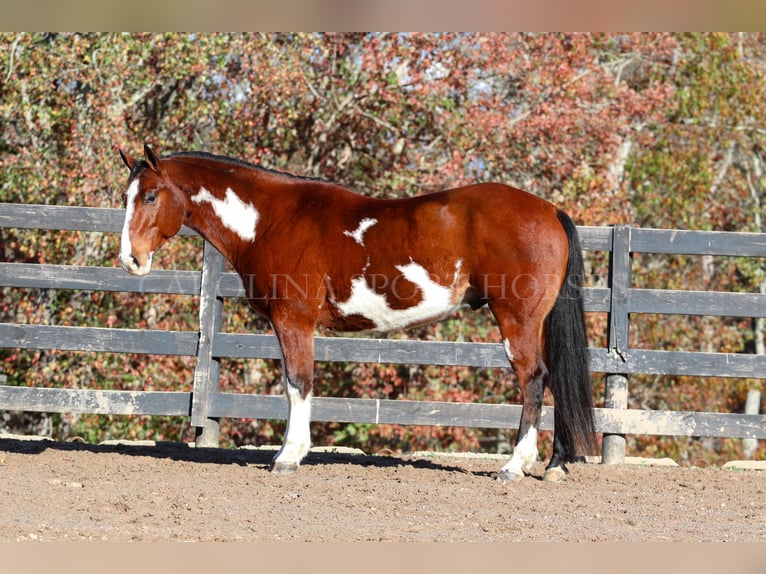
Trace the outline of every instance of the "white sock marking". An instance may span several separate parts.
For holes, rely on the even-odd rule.
[[[365,218],[360,221],[357,229],[352,232],[347,230],[343,232],[343,234],[354,239],[359,245],[364,246],[363,237],[364,234],[367,230],[378,222],[378,220],[373,218]]]
[[[299,391],[288,384],[287,388],[288,404],[288,419],[284,443],[280,450],[275,457],[275,462],[286,464],[298,464],[309,452],[311,444],[310,430],[311,410],[311,393],[303,400]]]
[[[204,201],[209,202],[212,206],[214,211],[225,227],[233,231],[243,240],[251,241],[255,239],[255,230],[260,215],[252,204],[244,202],[231,188],[227,188],[224,199],[218,199],[209,191],[202,187],[198,193],[190,198],[194,203],[199,204]]]
[[[537,429],[531,425],[527,433],[515,447],[511,459],[506,465],[502,467],[501,472],[506,471],[521,476],[524,470],[537,460],[538,455],[537,444]]]

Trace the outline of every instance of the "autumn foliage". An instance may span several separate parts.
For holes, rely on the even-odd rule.
[[[161,152],[200,150],[238,157],[272,168],[337,181],[364,194],[382,197],[409,196],[468,182],[495,180],[515,184],[561,205],[581,225],[633,224],[646,227],[762,231],[766,185],[764,165],[766,35],[758,34],[28,34],[3,33],[0,44],[0,201],[118,207],[127,174],[113,147],[119,145],[138,153],[145,141]],[[115,293],[2,289],[0,299],[2,321],[37,323],[196,330],[198,312],[195,298]],[[194,364],[189,358],[7,350],[0,357],[9,384],[122,389],[190,390]],[[496,402],[519,401],[511,374],[490,370],[364,364],[325,364],[316,371],[318,395]],[[643,348],[764,352],[764,322],[743,318],[640,316],[631,331],[632,345]],[[763,264],[734,258],[642,257],[635,261],[634,286],[766,292]],[[506,449],[515,432],[341,424],[315,425],[316,442],[360,445],[363,449]],[[118,238],[110,235],[3,230],[0,254],[6,261],[115,266]],[[741,411],[747,389],[762,381],[637,377],[631,379],[631,407]],[[44,425],[34,430],[66,439],[77,435],[94,441],[115,436],[183,440],[194,438],[187,419],[50,416],[20,418],[6,413],[0,426]],[[740,441],[632,437],[631,450],[691,462],[736,454]],[[278,365],[268,361],[223,360],[223,389],[241,392],[281,393]],[[499,336],[487,313],[469,313],[432,327],[393,336],[457,340],[496,341]],[[224,444],[280,442],[282,427],[278,421],[222,421]],[[176,239],[157,254],[155,267],[199,269],[200,239]],[[226,331],[265,331],[269,327],[238,302],[226,302]],[[603,259],[589,258],[590,284],[603,284],[607,276]],[[603,339],[604,317],[592,316],[588,321],[594,343]],[[603,394],[603,382],[595,378],[596,398]]]

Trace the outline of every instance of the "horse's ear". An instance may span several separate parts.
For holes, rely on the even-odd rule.
[[[155,154],[146,143],[144,146],[144,152],[146,160],[150,168],[155,172],[159,171],[159,160]]]
[[[119,148],[118,149],[119,153],[123,161],[128,168],[131,172],[136,162],[136,160],[126,152]]]

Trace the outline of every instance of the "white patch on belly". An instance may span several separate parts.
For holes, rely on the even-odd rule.
[[[354,239],[359,245],[364,246],[363,237],[364,233],[372,226],[376,224],[379,220],[372,218],[363,218],[360,222],[357,228],[353,232],[347,230],[343,232],[343,234]]]
[[[223,200],[217,198],[208,191],[203,186],[198,193],[190,198],[194,203],[199,204],[204,201],[209,202],[212,206],[215,213],[225,227],[233,231],[243,240],[250,241],[255,239],[255,230],[259,217],[259,213],[252,204],[244,202],[231,188],[227,188],[225,196]]]
[[[453,289],[436,283],[421,265],[413,262],[406,265],[397,266],[403,277],[420,288],[422,298],[418,304],[405,309],[393,309],[389,307],[385,297],[370,288],[364,276],[353,278],[351,295],[347,301],[336,304],[344,316],[358,314],[373,322],[376,330],[383,331],[394,330],[443,318],[460,306],[453,302]],[[396,296],[397,278],[392,278],[390,289]],[[462,263],[458,261],[456,267],[458,271]]]

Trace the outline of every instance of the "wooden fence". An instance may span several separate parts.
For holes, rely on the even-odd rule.
[[[239,276],[226,271],[224,258],[206,242],[201,271],[154,270],[146,277],[132,277],[119,268],[15,263],[0,263],[0,287],[143,292],[200,296],[199,331],[169,331],[0,323],[0,347],[179,355],[197,357],[192,392],[126,391],[0,386],[0,410],[138,415],[190,415],[199,446],[218,446],[220,418],[285,419],[287,401],[281,396],[224,393],[219,388],[219,358],[232,357],[278,359],[281,355],[275,338],[271,335],[222,333],[224,298],[245,296]],[[590,349],[592,371],[607,374],[604,407],[595,409],[596,429],[604,434],[603,462],[621,463],[625,452],[625,434],[729,437],[766,440],[766,415],[752,414],[667,411],[628,409],[628,376],[638,373],[699,376],[766,378],[766,355],[631,349],[629,346],[630,314],[704,315],[766,318],[766,294],[639,289],[631,287],[632,253],[657,253],[766,257],[766,234],[641,229],[618,225],[614,227],[579,227],[583,250],[609,252],[609,280],[607,286],[584,289],[586,311],[608,313],[607,347]],[[486,428],[517,428],[521,410],[520,405],[315,397],[312,420],[407,425],[441,425]],[[315,348],[317,361],[460,365],[484,368],[508,366],[500,344],[330,337],[317,337]],[[0,204],[0,228],[18,228],[120,233],[125,212],[115,209],[14,204]],[[544,407],[541,429],[553,429],[553,408]],[[181,234],[195,234],[184,227]]]

